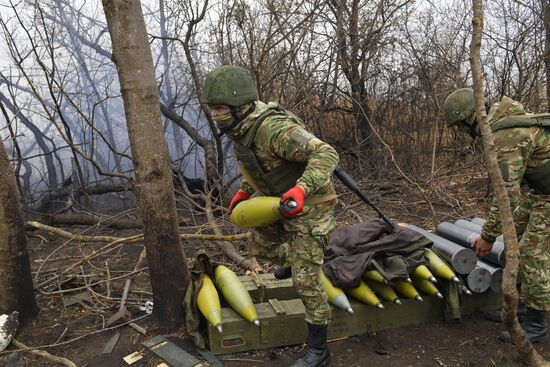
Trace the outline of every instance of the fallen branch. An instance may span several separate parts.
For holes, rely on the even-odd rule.
[[[73,214],[65,213],[63,214],[48,215],[41,219],[51,226],[60,225],[74,225],[95,226],[99,225],[116,229],[142,229],[142,221],[138,219],[114,219],[109,217],[85,213]],[[185,225],[189,224],[188,220],[180,217],[179,219],[179,225]]]
[[[26,225],[43,230],[63,238],[66,238],[78,242],[108,242],[123,241],[127,243],[135,243],[143,240],[143,236],[142,234],[126,238],[111,236],[93,236],[79,235],[54,227],[50,226],[34,221],[29,221]],[[230,235],[224,235],[220,233],[212,235],[206,234],[180,234],[180,239],[193,239],[209,241],[242,241],[247,239],[250,235],[249,233]]]
[[[18,348],[23,349],[31,353],[48,359],[55,362],[60,363],[66,366],[71,367],[79,367],[75,363],[68,359],[63,357],[59,357],[51,354],[45,351],[37,349],[31,349],[21,342],[13,338],[12,343]]]

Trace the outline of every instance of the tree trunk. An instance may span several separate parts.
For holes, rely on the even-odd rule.
[[[162,127],[159,100],[151,52],[140,1],[133,0],[103,0],[103,6],[111,37],[113,52],[113,58],[117,66],[136,175],[135,190],[138,205],[142,213],[145,245],[150,272],[151,283],[154,296],[153,324],[162,330],[175,330],[184,322],[184,313],[181,304],[189,279],[187,263],[179,238],[175,199],[168,153]]]
[[[550,366],[537,352],[527,338],[517,319],[516,313],[519,297],[517,289],[517,275],[519,264],[519,247],[510,203],[498,165],[494,144],[494,136],[488,123],[484,105],[483,79],[481,65],[480,52],[483,28],[483,7],[482,0],[473,0],[473,33],[470,46],[472,74],[474,87],[476,111],[476,117],[479,123],[483,141],[485,158],[489,174],[497,200],[502,225],[506,248],[506,266],[504,270],[502,290],[504,299],[503,322],[510,333],[515,344],[523,360],[532,366]]]
[[[24,222],[17,185],[14,172],[6,153],[1,138],[0,140],[0,288],[2,292],[0,299],[0,314],[18,311],[22,320],[32,318],[37,314],[38,310],[34,296],[30,262],[27,250]]]

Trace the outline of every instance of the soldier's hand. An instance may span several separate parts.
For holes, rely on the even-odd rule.
[[[240,190],[239,189],[233,197],[229,205],[228,210],[230,215],[232,211],[236,206],[237,204],[241,202],[249,199],[251,195],[244,191]]]
[[[305,193],[304,189],[297,185],[296,185],[281,196],[279,211],[280,211],[281,215],[287,218],[293,218],[297,216],[302,212],[304,204],[305,198]]]
[[[477,236],[474,240],[472,246],[477,256],[482,257],[484,257],[490,253],[492,249],[493,244],[486,241],[480,236]]]

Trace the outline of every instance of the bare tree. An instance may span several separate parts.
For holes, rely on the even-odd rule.
[[[114,59],[117,66],[136,173],[135,191],[138,205],[142,212],[144,235],[154,299],[153,319],[156,324],[163,329],[173,330],[180,326],[184,319],[183,309],[181,304],[189,279],[189,273],[185,256],[180,243],[171,170],[161,120],[159,98],[147,33],[140,2],[133,0],[103,0],[103,6],[111,37]]]
[[[0,140],[0,234],[0,288],[2,292],[0,299],[0,314],[18,311],[22,319],[34,318],[38,311],[34,295],[29,256],[27,250],[27,241],[25,235],[24,222],[19,193],[16,182],[15,176],[1,139]]]
[[[474,17],[472,22],[474,27],[471,44],[471,62],[473,75],[476,111],[476,117],[479,122],[484,145],[485,157],[489,174],[497,200],[506,246],[506,266],[504,271],[502,291],[504,296],[503,323],[509,331],[516,346],[522,358],[532,366],[550,366],[548,362],[535,350],[525,334],[518,321],[516,312],[519,299],[517,287],[517,274],[519,266],[519,249],[516,231],[509,198],[499,168],[494,143],[494,137],[488,122],[485,108],[480,54],[483,26],[483,0],[473,0]]]
[[[358,130],[361,134],[361,147],[369,149],[372,145],[372,131],[367,120],[371,114],[371,108],[369,103],[373,96],[367,85],[368,80],[377,74],[375,61],[378,56],[396,44],[396,39],[390,36],[388,31],[407,13],[410,0],[402,0],[366,2],[359,0],[334,0],[330,2],[332,11],[336,19],[336,45],[338,52],[338,63],[350,86],[350,97],[356,117],[356,123]],[[370,13],[369,17],[365,13]]]

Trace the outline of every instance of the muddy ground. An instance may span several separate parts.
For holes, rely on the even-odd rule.
[[[352,367],[406,366],[481,366],[519,366],[518,355],[513,346],[502,343],[496,338],[503,326],[486,320],[480,315],[472,315],[459,320],[443,323],[422,324],[357,336],[330,342],[333,359],[332,366]],[[46,346],[42,349],[52,354],[70,359],[78,366],[103,367],[128,366],[121,358],[135,351],[145,351],[140,343],[147,338],[125,325],[115,330],[102,331],[105,322],[118,308],[115,302],[108,302],[97,298],[65,307],[59,297],[37,294],[40,312],[37,318],[20,329],[16,339],[29,346]],[[417,224],[429,229],[444,220],[481,216],[487,205],[487,197],[484,193],[485,181],[470,175],[462,175],[438,182],[431,197],[436,216],[432,215],[428,205],[409,187],[390,187],[363,181],[362,186],[374,202],[396,221]],[[29,248],[33,271],[52,271],[72,263],[98,245],[66,245],[47,261],[47,266],[41,266],[52,251],[65,242],[44,232],[37,232],[30,240]],[[303,346],[288,347],[219,356],[220,361],[227,367],[276,367],[289,366],[302,350]],[[343,204],[337,210],[339,225],[352,224],[373,216],[373,212],[349,195],[342,197]],[[110,271],[130,271],[142,247],[134,245],[126,245],[117,252],[108,255]],[[134,317],[145,314],[137,309],[137,304],[150,299],[147,272],[142,272],[134,282],[133,288],[143,292],[132,294],[130,309]],[[186,256],[191,257],[197,248],[206,248],[216,259],[224,261],[223,256],[215,245],[198,242],[185,243]],[[167,337],[200,359],[189,337],[183,331]],[[56,366],[61,365],[22,350],[21,354],[27,366]],[[157,366],[161,361],[149,352],[144,352],[145,358],[132,366]],[[120,338],[111,354],[101,354],[105,344],[118,331]],[[120,295],[123,284],[123,280],[110,282],[110,292]],[[121,236],[130,235],[133,231],[117,232],[102,229],[93,234],[106,233]],[[550,344],[535,347],[550,360]],[[75,233],[86,229],[81,227],[64,228]],[[0,355],[0,365],[5,364],[6,352]],[[136,323],[147,327],[147,318]],[[100,267],[107,257],[92,265]],[[97,292],[105,294],[106,288],[97,288]],[[271,264],[263,263],[266,269],[272,269]],[[92,273],[93,267],[86,270],[87,275]],[[67,342],[78,337],[77,341]]]

